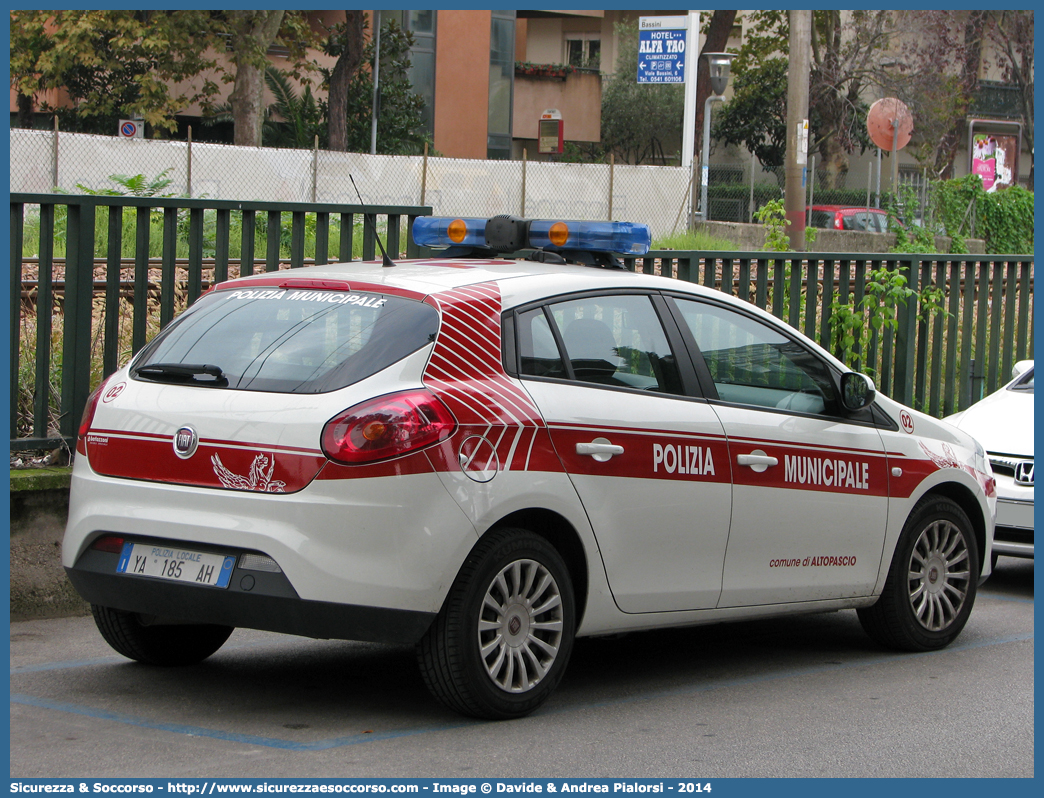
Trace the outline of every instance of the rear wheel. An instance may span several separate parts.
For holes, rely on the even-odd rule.
[[[180,666],[197,664],[218,650],[232,633],[234,627],[206,624],[144,625],[137,614],[92,604],[92,611],[96,625],[106,642],[121,655],[146,664],[162,666]]]
[[[575,605],[569,572],[559,553],[544,539],[526,530],[506,528],[489,533],[473,550],[461,570],[437,618],[418,646],[418,659],[425,682],[438,701],[463,714],[489,719],[518,718],[534,710],[548,698],[561,679],[571,652],[575,627]]]
[[[979,572],[979,557],[971,523],[966,513],[954,501],[941,497],[929,496],[916,505],[900,536],[882,595],[875,605],[858,610],[859,619],[866,632],[880,644],[900,650],[923,651],[945,647],[960,633],[967,621],[974,603]]]

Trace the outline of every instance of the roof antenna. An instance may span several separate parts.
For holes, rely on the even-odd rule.
[[[371,230],[373,233],[383,257],[383,267],[392,267],[396,265],[389,257],[374,225],[371,222]],[[359,191],[351,174],[349,174],[349,178],[352,184],[355,189],[361,205],[365,205]],[[364,220],[369,219],[364,210]]]

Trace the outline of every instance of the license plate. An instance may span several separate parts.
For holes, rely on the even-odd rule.
[[[172,581],[224,588],[228,586],[235,562],[235,556],[204,553],[158,545],[125,542],[117,566],[117,573],[151,577]]]
[[[1034,506],[1032,502],[1012,502],[1001,499],[997,503],[997,517],[996,522],[998,526],[1030,529],[1034,529]]]

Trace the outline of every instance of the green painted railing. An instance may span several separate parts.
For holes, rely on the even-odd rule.
[[[365,261],[376,257],[375,231],[383,227],[389,254],[413,257],[423,254],[408,234],[416,217],[432,214],[429,207],[389,207],[12,193],[10,226],[11,450],[39,449],[72,444],[90,387],[114,370],[212,283],[258,271],[353,259],[353,247]],[[646,257],[624,260],[629,268],[707,285],[763,307],[829,349],[833,300],[860,302],[866,290],[868,272],[883,266],[902,269],[913,289],[933,283],[944,290],[946,313],[923,316],[920,306],[900,306],[898,327],[872,339],[858,366],[875,378],[881,392],[939,417],[960,410],[1007,381],[1013,362],[1032,356],[1033,256],[877,255],[873,254],[651,251]]]
[[[290,266],[352,260],[354,247],[364,261],[375,259],[378,228],[392,257],[420,255],[408,233],[416,217],[431,215],[431,207],[376,206],[225,201],[203,199],[15,193],[10,195],[11,450],[52,448],[73,443],[90,388],[139,349],[181,309],[197,299],[208,285],[238,276]],[[336,235],[336,254],[330,251]],[[239,257],[229,257],[238,246]]]
[[[880,391],[903,403],[939,417],[961,410],[1009,381],[1013,363],[1033,356],[1033,255],[985,255],[722,252],[690,252],[665,250],[649,252],[645,257],[624,259],[629,269],[668,276],[714,288],[750,302],[780,318],[829,350],[832,346],[831,312],[835,300],[856,305],[864,298],[869,272],[880,268],[899,269],[914,291],[933,284],[943,290],[945,313],[930,313],[914,301],[898,306],[896,330],[888,328],[873,337],[855,365],[873,377]]]

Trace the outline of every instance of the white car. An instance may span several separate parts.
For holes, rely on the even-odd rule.
[[[978,440],[987,451],[997,481],[997,510],[995,543],[993,548],[994,562],[997,555],[1033,558],[1034,501],[1034,360],[1017,362],[1012,371],[1013,380],[1007,385],[963,411],[945,419]]]
[[[489,718],[520,717],[542,704],[561,680],[575,637],[854,608],[870,636],[890,648],[927,651],[948,645],[963,629],[991,560],[995,485],[985,453],[968,434],[876,394],[872,383],[772,316],[712,289],[621,269],[611,252],[642,254],[649,248],[648,227],[626,224],[496,219],[419,219],[413,235],[422,246],[448,245],[443,257],[400,262],[331,264],[233,279],[205,295],[93,393],[81,423],[62,561],[107,641],[128,658],[160,665],[196,663],[216,651],[237,626],[322,638],[416,643],[422,675],[437,699],[462,713]],[[532,248],[526,261],[497,256]]]

